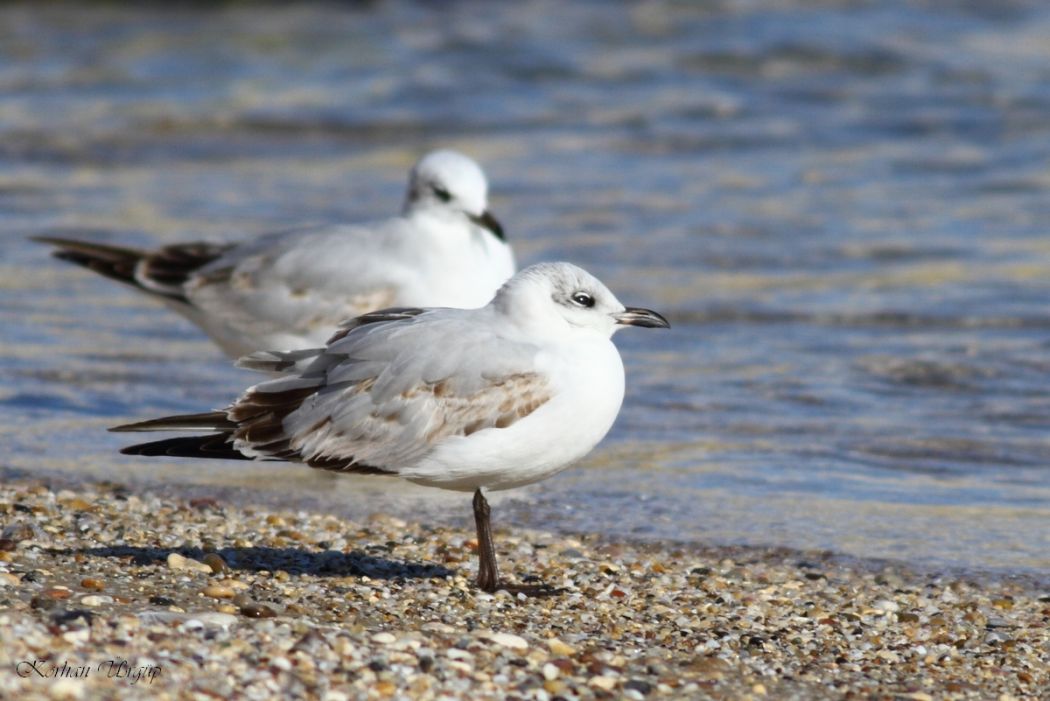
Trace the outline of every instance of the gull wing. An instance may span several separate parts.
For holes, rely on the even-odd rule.
[[[405,249],[406,220],[392,219],[374,226],[325,226],[268,235],[246,242],[204,267],[187,283],[185,295],[202,314],[200,323],[215,334],[242,338],[247,352],[273,347],[274,339],[299,338],[296,348],[309,341],[320,346],[341,322],[367,312],[396,305],[405,288],[418,284],[418,272],[413,264],[415,254]]]
[[[487,324],[491,309],[475,310],[392,310],[371,315],[375,320],[354,326],[311,359],[296,355],[296,372],[254,386],[224,412],[156,420],[119,428],[123,430],[183,429],[198,426],[221,431],[187,440],[153,442],[124,449],[133,454],[168,454],[198,457],[238,457],[299,461],[318,468],[343,471],[395,473],[423,458],[444,439],[508,427],[533,412],[552,398],[551,381],[536,367],[537,346],[501,336],[498,324]]]

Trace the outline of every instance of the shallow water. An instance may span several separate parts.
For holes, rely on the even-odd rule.
[[[1050,568],[1050,6],[1037,2],[857,3],[725,0],[706,4],[464,3],[185,10],[11,6],[0,7],[0,423],[7,471],[185,486],[357,513],[384,508],[468,519],[467,499],[382,479],[337,478],[292,467],[145,461],[115,454],[125,440],[102,429],[127,420],[222,405],[253,376],[234,369],[188,323],[112,283],[51,260],[26,235],[73,229],[99,240],[140,244],[239,237],[294,224],[387,216],[400,206],[405,172],[417,155],[434,146],[458,147],[482,161],[492,181],[494,211],[504,220],[522,263],[569,258],[598,274],[627,302],[666,311],[674,330],[619,334],[628,370],[628,395],[619,422],[601,447],[578,467],[523,491],[502,510],[509,520],[635,537],[826,548],[851,555],[900,558],[930,566],[1014,571]]]

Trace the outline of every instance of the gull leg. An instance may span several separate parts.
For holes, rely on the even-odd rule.
[[[477,586],[483,591],[491,593],[497,591],[499,584],[499,578],[494,545],[492,541],[490,518],[491,509],[480,488],[475,491],[473,499],[473,506],[477,535],[479,564]]]
[[[543,584],[531,585],[520,585],[508,584],[500,581],[492,536],[490,519],[491,509],[480,488],[475,491],[473,505],[477,535],[479,563],[477,586],[483,591],[490,593],[503,589],[513,594],[523,593],[527,596],[549,596],[561,593],[565,590]]]

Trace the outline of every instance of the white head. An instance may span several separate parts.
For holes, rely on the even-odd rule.
[[[465,216],[475,224],[488,230],[499,239],[504,239],[504,232],[498,221],[487,209],[488,182],[480,166],[467,156],[451,150],[438,150],[428,154],[418,161],[410,172],[409,183],[404,209],[406,213],[428,209],[448,212]]]
[[[602,282],[578,266],[563,262],[549,262],[533,265],[523,270],[507,281],[494,298],[492,305],[537,333],[563,335],[567,332],[593,334],[608,338],[621,327],[629,325],[656,328],[669,328],[669,324],[659,313],[646,309],[625,307]]]

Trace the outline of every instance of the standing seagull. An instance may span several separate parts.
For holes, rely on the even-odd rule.
[[[416,308],[388,309],[353,318],[323,349],[258,353],[242,360],[243,367],[287,374],[253,386],[225,410],[164,418],[116,427],[114,431],[194,430],[212,433],[132,445],[121,452],[132,455],[286,460],[334,471],[393,474],[426,486],[472,492],[479,550],[478,588],[490,592],[502,588],[528,592],[528,587],[508,587],[500,582],[490,528],[489,507],[482,490],[510,489],[548,478],[587,454],[606,435],[619,411],[624,394],[624,368],[610,336],[622,325],[665,328],[670,325],[660,314],[646,309],[624,307],[597,278],[569,263],[543,263],[529,267],[509,280],[487,306],[478,309]]]
[[[358,225],[330,225],[277,232],[238,244],[186,243],[145,251],[52,237],[35,238],[57,248],[54,255],[151,294],[202,328],[227,353],[234,358],[263,349],[292,350],[322,346],[344,320],[384,307],[430,305],[470,308],[483,306],[516,269],[512,253],[498,220],[487,210],[487,181],[480,167],[469,157],[444,149],[427,154],[412,169],[402,215],[387,220]]]

